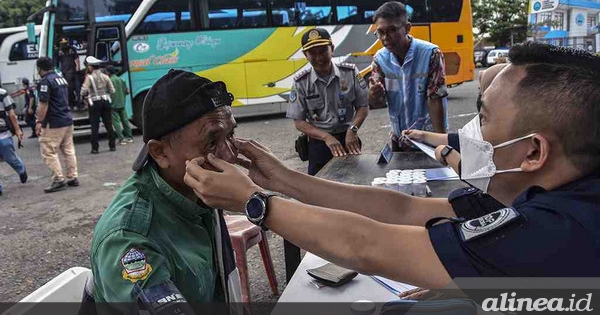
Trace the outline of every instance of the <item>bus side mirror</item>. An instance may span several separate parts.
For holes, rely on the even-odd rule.
[[[31,44],[36,44],[35,24],[34,22],[31,22],[27,23],[27,29],[28,43]]]

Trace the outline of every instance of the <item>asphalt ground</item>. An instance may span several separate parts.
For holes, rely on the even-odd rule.
[[[5,163],[0,163],[0,180],[4,186],[4,195],[0,197],[0,302],[13,302],[21,299],[64,271],[75,266],[90,267],[88,252],[95,224],[117,190],[132,173],[131,166],[142,145],[141,135],[137,134],[134,143],[126,146],[118,146],[117,152],[109,152],[106,139],[100,142],[100,155],[90,155],[89,137],[77,137],[76,146],[81,186],[52,194],[44,194],[42,189],[50,183],[50,172],[41,160],[37,139],[27,139],[18,153],[25,163],[29,174],[29,181],[25,184],[20,184],[18,175]],[[282,116],[269,116],[238,121],[237,136],[254,139],[268,146],[288,167],[305,171],[308,164],[300,161],[294,149],[294,142],[299,133],[294,129],[292,121]],[[478,89],[476,80],[450,89],[448,111],[451,131],[455,131],[475,116]],[[389,122],[386,109],[372,110],[359,134],[363,142],[363,154],[376,154],[388,138]],[[271,293],[257,246],[247,251],[250,276],[252,300],[258,302],[272,302],[278,300]],[[282,238],[268,231],[269,242],[281,293],[285,287],[285,272]],[[27,128],[26,135],[31,133]]]

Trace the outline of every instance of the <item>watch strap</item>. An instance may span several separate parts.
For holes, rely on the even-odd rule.
[[[445,166],[449,165],[446,159],[446,157],[455,149],[449,145],[446,145],[442,151],[441,153],[441,157]]]

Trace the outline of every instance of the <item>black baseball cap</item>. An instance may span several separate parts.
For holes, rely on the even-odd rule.
[[[225,83],[220,81],[215,82],[190,72],[179,70],[170,70],[167,74],[160,78],[150,89],[143,102],[142,117],[143,121],[142,125],[144,146],[134,163],[132,169],[139,172],[147,163],[150,157],[148,153],[147,144],[151,139],[158,139],[182,128],[207,113],[224,106],[231,106],[233,99],[233,95],[227,92]]]
[[[306,51],[314,47],[328,45],[332,44],[331,36],[328,31],[322,28],[314,28],[304,34],[301,41],[302,45],[302,51]]]

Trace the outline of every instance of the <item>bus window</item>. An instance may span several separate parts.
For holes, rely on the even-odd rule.
[[[17,61],[37,59],[38,57],[38,52],[36,44],[29,44],[27,38],[14,44],[11,48],[9,56],[9,61]]]
[[[240,25],[242,27],[246,27],[250,28],[255,27],[264,27],[269,25],[268,21],[265,1],[244,1],[238,4],[242,9],[242,19]]]
[[[272,2],[274,26],[302,26],[325,25],[335,24],[332,7],[329,0],[324,0],[295,1],[287,0],[274,0]],[[286,16],[287,16],[289,23],[283,19],[279,18],[279,16],[284,16],[281,12],[287,12]]]
[[[96,58],[97,58],[105,62],[109,62],[110,61],[120,63],[122,60],[120,50],[120,42],[116,41],[112,41],[110,42],[100,42],[96,43]]]
[[[148,34],[191,31],[194,30],[194,24],[191,17],[190,10],[190,3],[186,1],[158,0],[147,14],[142,23],[135,30],[134,34],[138,35],[143,34]]]
[[[141,0],[105,0],[101,1],[93,1],[95,14],[96,22],[107,22],[122,21],[126,23],[130,18],[143,1]]]
[[[262,27],[268,26],[268,21],[265,1],[258,0],[254,1],[212,0],[208,0],[208,18],[209,22],[207,27],[213,29],[249,28]]]
[[[88,13],[87,0],[59,0],[56,10],[57,22],[81,22],[88,21]]]
[[[460,19],[462,8],[462,0],[429,0],[429,5],[431,13],[431,22],[458,22]]]
[[[344,0],[338,0],[336,3],[336,8],[337,18],[338,24],[369,24],[374,23],[372,19],[376,10],[386,1],[358,0],[359,1]]]
[[[409,19],[411,23],[430,23],[429,13],[429,9],[426,1],[420,0],[403,0],[402,2],[407,6],[407,10],[409,14]],[[449,1],[454,1],[452,0],[446,0]],[[441,1],[447,1],[443,0]],[[463,0],[458,0],[461,1]]]

